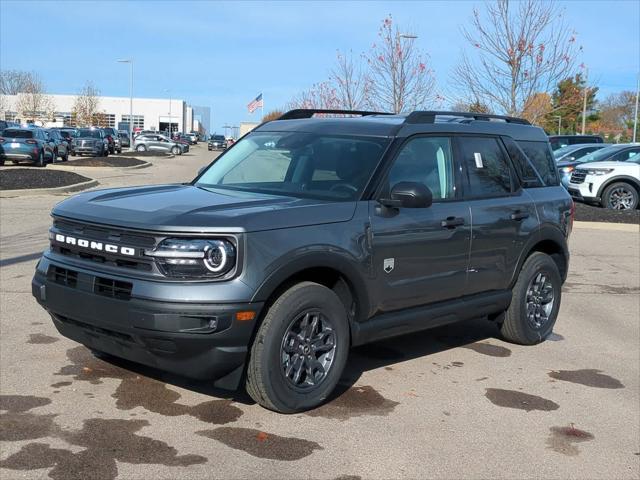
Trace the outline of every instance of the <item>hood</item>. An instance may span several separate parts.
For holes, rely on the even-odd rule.
[[[356,202],[334,202],[224,190],[211,190],[189,185],[173,184],[165,185],[91,191],[76,195],[56,205],[52,211],[53,215],[87,222],[145,230],[181,232],[213,232],[226,233],[270,230],[349,221],[355,212]]]
[[[609,168],[619,168],[627,166],[638,165],[633,162],[607,161],[603,161],[601,162],[596,162],[578,163],[576,168],[581,169]]]

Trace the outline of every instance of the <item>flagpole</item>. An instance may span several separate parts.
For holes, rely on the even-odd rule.
[[[262,123],[264,116],[264,95],[265,94],[261,93],[262,100],[261,105],[261,118],[259,123]]]

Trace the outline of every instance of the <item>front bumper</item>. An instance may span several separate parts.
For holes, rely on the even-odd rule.
[[[263,303],[240,303],[168,302],[158,299],[119,297],[116,291],[121,282],[132,284],[141,282],[154,283],[153,281],[114,276],[52,261],[44,255],[38,264],[32,283],[32,293],[38,302],[51,316],[55,326],[62,335],[93,349],[135,362],[188,377],[199,379],[218,380],[214,383],[217,387],[234,389],[239,386],[249,345]],[[234,315],[241,311],[254,311],[254,320],[238,321]],[[104,279],[113,281],[116,289],[95,288],[99,284],[104,285]],[[177,282],[174,288],[183,290],[189,287]]]
[[[583,183],[568,183],[567,189],[572,198],[579,201],[589,203],[595,202],[599,202],[598,191],[597,186],[592,182],[590,182],[588,176]]]
[[[78,154],[102,154],[103,152],[103,146],[99,144],[97,145],[93,146],[79,146],[77,145],[73,147],[74,152]]]

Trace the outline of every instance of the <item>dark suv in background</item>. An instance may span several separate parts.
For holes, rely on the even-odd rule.
[[[242,384],[259,404],[280,412],[297,412],[317,406],[329,396],[342,375],[350,347],[480,316],[496,322],[504,339],[526,345],[538,344],[550,335],[556,321],[569,262],[568,240],[573,220],[573,202],[560,182],[545,132],[522,119],[469,113],[419,112],[403,115],[327,110],[295,110],[256,128],[214,161],[190,183],[90,191],[70,198],[54,206],[49,248],[38,263],[32,285],[33,296],[50,314],[60,333],[92,349],[195,378],[214,379],[216,387],[235,388]]]
[[[227,147],[227,143],[226,138],[222,135],[213,135],[209,138],[208,145],[208,151],[215,150],[225,150]]]
[[[570,145],[582,144],[595,143],[605,143],[602,137],[598,135],[549,135],[549,140],[552,150],[554,151],[560,148]]]
[[[117,130],[109,127],[102,128],[102,129],[108,141],[109,145],[109,153],[113,154],[118,152],[118,154],[122,152],[122,144]]]
[[[109,152],[109,142],[103,130],[99,128],[90,127],[92,128],[82,128],[78,129],[72,143],[72,149],[76,155],[82,155],[86,154],[94,156],[108,156]]]

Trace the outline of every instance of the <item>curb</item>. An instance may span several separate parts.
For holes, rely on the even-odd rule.
[[[70,193],[85,190],[100,184],[96,179],[65,186],[48,188],[27,189],[5,190],[0,191],[0,198],[11,198],[19,196],[38,195],[47,194]]]
[[[605,230],[616,231],[633,232],[638,233],[640,230],[640,225],[636,224],[622,223],[596,222],[579,221],[575,221],[573,225],[573,229],[586,229]]]
[[[122,167],[116,166],[104,167],[106,166],[93,166],[81,165],[75,166],[72,164],[65,163],[67,164],[48,165],[49,169],[65,171],[72,171],[78,169],[85,169],[93,171],[110,171],[114,169],[124,170],[137,169],[147,168],[152,166],[153,164],[145,160],[139,159],[145,163],[142,164]]]

